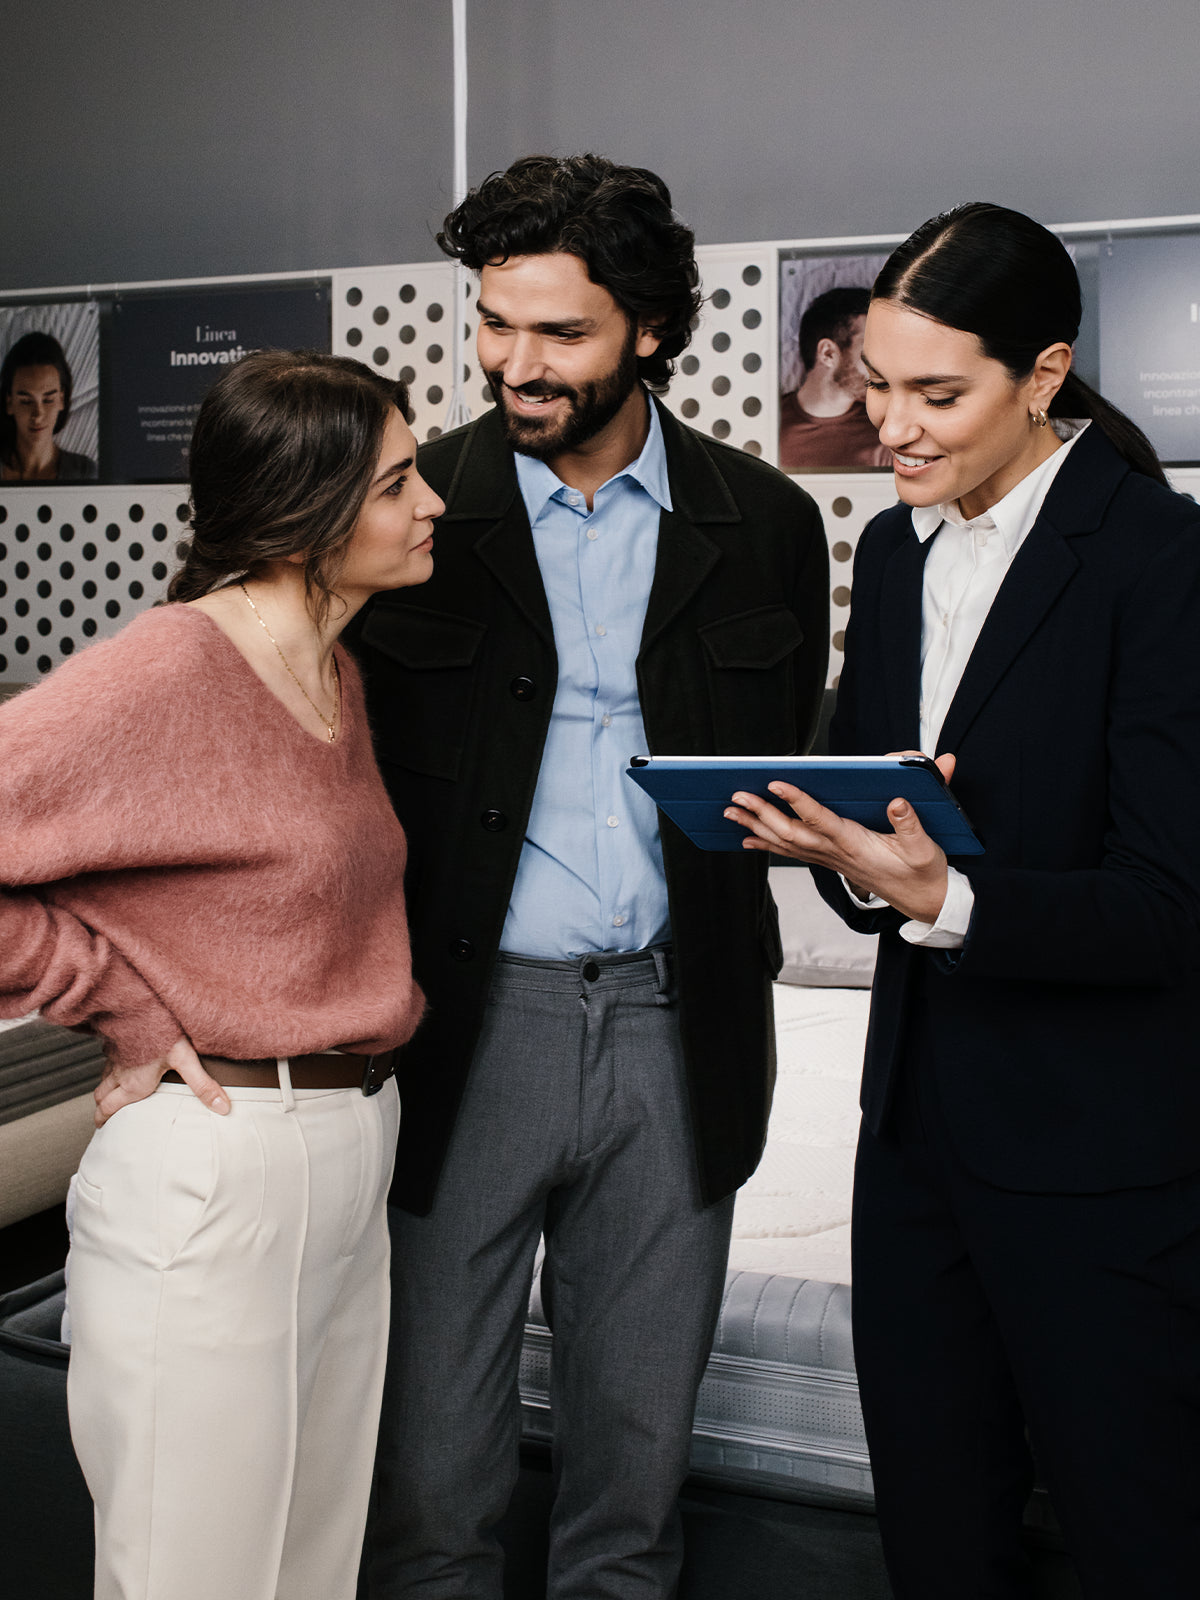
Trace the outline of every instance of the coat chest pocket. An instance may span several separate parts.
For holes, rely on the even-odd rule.
[[[795,614],[784,606],[767,606],[709,623],[698,630],[704,653],[717,754],[760,754],[793,753],[796,744],[795,653],[803,643],[803,633]]]
[[[381,759],[438,778],[457,780],[467,740],[477,661],[487,625],[468,618],[416,608],[380,606],[373,610],[363,629],[363,643],[369,650],[370,696],[377,751]]]

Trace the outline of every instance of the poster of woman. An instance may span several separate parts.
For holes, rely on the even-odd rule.
[[[99,370],[99,308],[94,301],[0,308],[0,480],[20,482],[83,481],[97,478]]]

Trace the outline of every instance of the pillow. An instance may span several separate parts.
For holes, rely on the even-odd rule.
[[[783,965],[778,981],[799,986],[869,988],[872,982],[878,936],[853,932],[820,897],[807,866],[771,867],[768,880],[779,910]]]

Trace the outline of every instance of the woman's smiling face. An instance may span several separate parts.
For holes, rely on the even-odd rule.
[[[986,355],[977,337],[887,300],[872,300],[867,316],[862,358],[869,372],[866,407],[882,443],[892,451],[897,492],[908,505],[927,506],[958,501],[965,516],[978,515],[997,502],[1054,450],[1058,442],[1051,430],[1037,426],[1035,412],[1047,409],[1070,365],[1070,346],[1060,343],[1040,353],[1029,376],[1016,381],[1003,363]]]

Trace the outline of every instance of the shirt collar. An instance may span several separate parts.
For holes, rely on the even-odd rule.
[[[649,423],[647,437],[638,458],[602,485],[598,493],[622,478],[631,478],[663,509],[669,512],[673,509],[668,476],[666,453],[660,419],[654,402],[648,395]],[[519,486],[533,527],[549,502],[554,497],[564,502],[572,492],[546,463],[515,451],[515,465]]]
[[[1089,424],[1085,421],[1081,423],[1060,419],[1050,419],[1064,445],[1031,472],[985,513],[973,519],[964,518],[956,502],[912,508],[911,518],[918,540],[925,544],[945,522],[960,528],[998,530],[1006,554],[1011,558],[1036,521],[1054,478],[1065,460],[1071,446]]]

